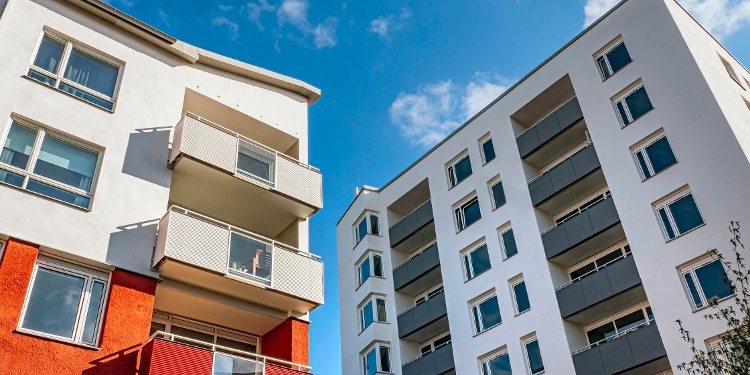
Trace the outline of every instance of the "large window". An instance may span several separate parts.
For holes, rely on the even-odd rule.
[[[607,249],[574,265],[568,269],[569,276],[571,281],[576,281],[597,271],[604,267],[610,263],[623,258],[632,252],[626,240],[614,246]]]
[[[509,281],[510,286],[513,297],[515,312],[516,314],[520,314],[526,312],[531,308],[528,294],[525,282],[523,276],[519,275]]]
[[[115,103],[115,93],[121,69],[121,63],[60,37],[45,33],[33,62],[28,71],[27,76],[103,108],[112,111]]]
[[[100,153],[89,149],[63,137],[53,134],[45,129],[21,124],[13,120],[5,137],[0,155],[0,182],[8,184],[83,208],[89,208],[92,199],[93,183],[99,162]]]
[[[368,234],[379,235],[379,218],[377,214],[373,212],[368,211],[355,223],[358,223],[354,226],[355,238],[357,244]]]
[[[480,149],[483,161],[484,164],[488,163],[493,160],[494,160],[496,156],[494,147],[493,142],[489,135],[488,135],[479,140],[480,145]]]
[[[518,251],[512,227],[509,224],[502,227],[498,230],[501,248],[503,255],[504,259],[507,259],[519,253]]]
[[[482,375],[512,375],[512,373],[509,356],[506,349],[504,348],[487,355],[484,359],[480,359],[482,371]]]
[[[230,252],[228,269],[230,274],[240,276],[266,285],[270,285],[272,266],[272,252],[273,246],[269,244],[245,235],[233,232],[230,241]]]
[[[625,45],[622,41],[620,41],[601,54],[596,58],[598,67],[603,79],[607,79],[620,70],[632,61]]]
[[[610,341],[619,336],[636,327],[649,323],[653,318],[653,314],[650,307],[644,303],[636,307],[631,308],[585,327],[586,334],[588,339],[589,345],[596,345]]]
[[[714,256],[699,260],[681,269],[682,279],[685,286],[689,294],[691,304],[694,310],[707,306],[712,303],[723,299],[733,294],[733,291],[721,260]]]
[[[456,223],[456,227],[459,232],[481,219],[481,214],[479,204],[476,196],[471,198],[460,204],[454,208],[454,212]]]
[[[614,100],[614,105],[621,121],[623,127],[628,125],[641,117],[654,108],[644,87],[642,85]]]
[[[363,284],[370,276],[383,277],[383,271],[382,258],[381,254],[377,253],[370,252],[357,266],[357,276],[358,286]]]
[[[487,245],[482,243],[481,245],[465,252],[464,251],[463,257],[466,280],[470,280],[490,269],[491,265]]]
[[[373,375],[380,372],[387,373],[391,373],[390,347],[387,344],[379,343],[374,345],[362,355],[363,367],[363,375]]]
[[[107,292],[108,276],[103,273],[49,260],[40,259],[35,265],[18,329],[90,346],[97,346],[99,339],[102,323]]]
[[[449,182],[450,187],[455,186],[467,178],[472,174],[472,170],[470,161],[468,153],[456,159],[450,163],[446,166],[447,170],[447,174]]]
[[[689,191],[683,191],[668,198],[661,203],[655,206],[656,212],[663,231],[667,239],[670,240],[682,235],[704,224],[704,222],[693,196]]]
[[[493,294],[482,298],[472,303],[471,304],[471,309],[474,325],[475,333],[480,333],[502,323],[502,320],[497,296],[493,293]]]
[[[245,142],[241,142],[238,153],[237,166],[237,172],[241,175],[270,186],[274,186],[275,176],[275,155],[269,151]]]
[[[436,336],[431,339],[424,342],[420,343],[420,352],[422,356],[426,355],[433,352],[439,348],[448,344],[451,342],[451,338],[450,331]]]
[[[502,206],[506,203],[506,199],[502,182],[499,177],[497,177],[489,182],[488,184],[492,200],[493,205],[493,209],[496,209]]]
[[[677,161],[669,142],[664,134],[662,133],[649,139],[632,149],[633,154],[643,181],[655,175],[669,167],[677,163]]]
[[[529,370],[532,375],[542,373],[544,370],[544,366],[541,354],[539,343],[535,335],[533,335],[522,339],[522,344],[523,344],[526,362]]]
[[[384,296],[377,295],[368,297],[364,303],[360,305],[359,309],[360,325],[360,331],[362,331],[368,327],[371,323],[376,322],[384,323],[387,321],[386,310],[386,304]]]
[[[174,335],[173,340],[195,346],[207,347],[209,350],[213,344],[223,347],[250,353],[257,353],[258,343],[258,337],[239,332],[225,328],[211,325],[159,312],[153,312],[150,334],[160,331]],[[232,351],[217,348],[217,350],[232,353]]]

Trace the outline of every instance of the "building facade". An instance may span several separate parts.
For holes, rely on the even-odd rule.
[[[733,293],[725,281],[725,269],[713,250],[731,256],[728,226],[731,220],[748,221],[750,204],[745,186],[750,182],[750,73],[673,0],[627,0],[596,22],[382,188],[365,187],[358,194],[337,225],[343,373],[352,374],[392,373],[401,375],[454,374],[667,374],[692,357],[689,345],[682,340],[675,321],[680,318],[700,345],[712,345],[726,330],[725,323],[703,319],[708,304],[716,299],[721,307],[734,303]]]
[[[0,302],[0,372],[4,374],[286,374],[309,373],[309,312],[323,303],[323,266],[320,258],[309,251],[308,219],[322,207],[321,172],[308,164],[308,107],[318,99],[321,91],[303,82],[197,48],[163,33],[99,1],[11,0],[0,2],[0,77],[0,145]]]

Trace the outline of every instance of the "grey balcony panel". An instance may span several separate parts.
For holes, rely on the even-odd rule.
[[[434,244],[393,271],[394,289],[399,291],[410,284],[417,281],[421,277],[425,276],[428,272],[440,266],[439,256],[437,244]]]
[[[610,375],[619,374],[627,371],[628,374],[650,374],[669,369],[668,361],[659,360],[667,355],[656,323],[652,321],[651,325],[646,325],[624,335],[604,343],[578,354],[573,355],[573,361],[577,374],[595,374]],[[638,371],[639,368],[648,369],[648,371]]]
[[[517,139],[517,143],[519,148],[519,152],[522,158],[526,157],[533,151],[541,145],[537,132],[536,128],[531,128],[526,131],[520,135]]]
[[[575,123],[582,119],[583,115],[577,97],[576,97],[555,112],[557,118],[560,125],[560,129],[562,130]]]
[[[604,268],[585,277],[556,292],[562,318],[567,318],[583,310],[595,305],[632,288],[640,284],[641,282],[633,257],[629,256],[608,265]]]
[[[536,206],[544,202],[593,172],[600,167],[599,161],[592,144],[576,153],[566,160],[557,165],[529,184],[529,188],[533,204]]]
[[[565,227],[561,225],[551,229],[542,235],[543,244],[548,260],[558,255],[569,248],[569,243]]]
[[[537,178],[528,185],[530,194],[532,199],[532,202],[535,206],[542,202],[546,199],[554,195],[556,191],[553,185],[552,178],[550,173],[545,173]]]
[[[396,247],[401,243],[433,221],[431,202],[428,201],[420,207],[407,215],[389,229],[390,243],[391,247]]]
[[[613,200],[611,199],[606,199],[594,205],[587,210],[589,215],[592,227],[595,232],[599,232],[608,228],[614,225],[620,221],[619,216],[615,207]]]
[[[447,316],[447,311],[444,293],[439,293],[428,300],[418,305],[398,316],[398,321],[399,337],[404,338],[412,334],[443,317]]]
[[[544,143],[551,139],[559,133],[560,129],[560,125],[556,115],[552,114],[540,122],[535,126],[540,142]]]
[[[430,375],[434,374],[439,375],[447,373],[455,369],[454,359],[452,349],[452,343],[447,344],[436,349],[436,350],[402,366],[402,375]]]
[[[540,147],[554,138],[574,124],[583,118],[582,113],[577,98],[574,98],[567,103],[519,136],[517,142],[521,157],[524,158]]]
[[[552,184],[556,192],[557,192],[568,186],[576,180],[575,171],[572,164],[568,160],[564,162],[557,165],[547,172],[550,176]]]
[[[593,144],[590,145],[579,151],[570,158],[571,163],[573,164],[577,178],[580,178],[587,175],[601,166],[595,149]]]
[[[562,224],[565,228],[570,244],[575,244],[583,242],[594,234],[594,230],[587,211],[569,219]]]
[[[550,259],[560,255],[566,251],[584,242],[620,222],[620,220],[612,198],[607,198],[591,206],[578,215],[573,217],[544,233],[542,237],[546,255]],[[561,232],[565,232],[564,236]]]

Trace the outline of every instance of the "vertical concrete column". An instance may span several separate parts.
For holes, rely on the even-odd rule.
[[[309,365],[309,322],[304,321],[294,318],[290,318],[285,321],[274,328],[262,337],[261,347],[262,355],[280,359],[303,365]]]

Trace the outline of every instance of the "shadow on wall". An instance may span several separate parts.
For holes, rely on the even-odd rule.
[[[92,367],[83,371],[82,375],[105,375],[126,374],[136,374],[138,359],[140,352],[141,345],[135,345],[95,360],[90,362]]]
[[[169,138],[172,127],[156,127],[152,128],[135,129],[135,133],[130,133],[122,171],[124,173],[132,176],[158,185],[169,189],[171,182],[171,172],[167,167],[169,152]]]
[[[150,261],[153,255],[153,251],[156,241],[158,219],[159,218],[117,227],[119,231],[110,234],[107,256],[107,263],[116,265],[121,268],[128,269],[135,271],[149,269],[151,266]]]

